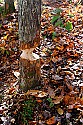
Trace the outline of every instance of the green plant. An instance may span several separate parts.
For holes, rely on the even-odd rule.
[[[64,26],[63,22],[64,18],[62,18],[60,14],[62,11],[62,9],[58,8],[57,8],[52,12],[56,15],[54,17],[53,15],[51,22],[55,27],[60,26],[60,27],[64,27]],[[54,38],[54,33],[53,36]]]
[[[63,17],[62,19],[60,15],[56,15],[55,17],[54,15],[51,21],[51,23],[57,27],[58,26],[62,27],[63,25],[64,27],[63,21]]]
[[[23,124],[26,125],[28,125],[28,120],[32,120],[33,118],[32,119],[33,114],[33,110],[35,106],[36,102],[35,100],[31,99],[24,101],[22,109],[22,111],[20,112]]]
[[[57,14],[61,15],[60,14],[63,10],[60,8],[55,8],[57,9],[53,10],[53,13]]]
[[[51,21],[52,25],[53,24],[60,18],[60,15],[56,15],[55,17],[54,15]]]
[[[66,24],[65,29],[66,27],[66,31],[67,29],[69,33],[73,28],[72,22],[68,21]]]
[[[4,47],[0,47],[0,55],[4,54],[5,55],[9,56],[10,54],[9,50],[8,50]]]
[[[0,29],[2,26],[2,24],[0,24]]]
[[[54,107],[54,103],[52,102],[52,98],[47,98],[47,100],[49,103],[50,108]]]
[[[60,26],[64,23],[63,22],[61,19],[55,23],[55,26]]]
[[[64,23],[66,19],[63,17],[62,17],[60,13],[62,12],[62,9],[57,8],[57,10],[56,8],[53,12],[53,14],[56,14],[52,17],[51,22],[55,27],[59,26],[63,28],[64,28],[69,32],[73,29],[73,25],[71,21],[66,22],[66,27]],[[52,35],[52,39],[54,39],[55,38],[57,34],[54,32]],[[69,14],[67,15],[71,18],[75,16],[73,14]]]
[[[0,6],[0,15],[4,17],[8,14],[6,13],[3,6]]]
[[[67,15],[71,18],[75,16],[73,14],[69,14]]]
[[[4,7],[2,6],[0,6],[0,13],[2,14],[4,10]]]
[[[52,34],[52,39],[54,39],[57,35],[56,31],[55,33],[54,31]]]

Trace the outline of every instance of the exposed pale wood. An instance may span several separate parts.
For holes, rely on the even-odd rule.
[[[39,71],[40,65],[39,56],[37,55],[38,56],[34,56],[33,52],[34,48],[29,49],[23,50],[23,51],[20,57],[20,71],[21,73],[20,77],[20,81],[21,85],[20,83],[21,90],[26,91],[29,89],[33,88],[37,85],[39,84],[40,78],[40,69]]]

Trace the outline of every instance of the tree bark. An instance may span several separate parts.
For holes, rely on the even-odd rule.
[[[40,18],[41,6],[40,8],[41,4],[41,0],[19,0],[19,40],[22,41],[27,42],[25,43],[30,43],[30,46],[33,46],[34,44],[34,40],[36,36],[37,35],[41,32],[39,31],[40,27]]]
[[[39,82],[40,78],[40,72],[39,68],[40,66],[39,61],[40,63],[39,59],[39,55],[35,55],[35,57],[33,52],[36,47],[40,44],[40,25],[41,9],[41,0],[19,0],[18,4],[19,6],[18,13],[19,11],[19,19],[18,17],[19,25],[19,36],[20,48],[22,52],[21,56],[20,57],[20,88],[24,91],[28,91],[26,90],[33,88],[31,87],[35,87]]]

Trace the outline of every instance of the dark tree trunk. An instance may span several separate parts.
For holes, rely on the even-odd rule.
[[[18,20],[19,22],[19,34],[20,48],[22,51],[22,53],[20,57],[20,86],[23,91],[28,91],[26,90],[30,89],[38,84],[40,77],[40,73],[39,66],[40,68],[39,61],[40,63],[39,58],[39,56],[35,57],[33,53],[34,49],[40,44],[40,25],[41,9],[41,0],[19,0],[19,4],[18,2],[19,8],[19,16]]]
[[[5,12],[7,13],[11,13],[15,11],[14,2],[14,0],[4,0],[5,4]]]

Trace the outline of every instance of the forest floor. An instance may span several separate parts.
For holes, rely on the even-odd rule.
[[[43,0],[41,20],[41,46],[36,48],[35,53],[40,55],[41,63],[41,81],[40,85],[35,87],[34,89],[30,90],[26,93],[19,92],[19,61],[20,53],[19,49],[18,32],[18,16],[17,12],[12,14],[9,14],[4,17],[2,16],[0,19],[0,124],[3,125],[82,125],[83,123],[83,66],[83,6],[60,1],[56,2],[53,0]]]

